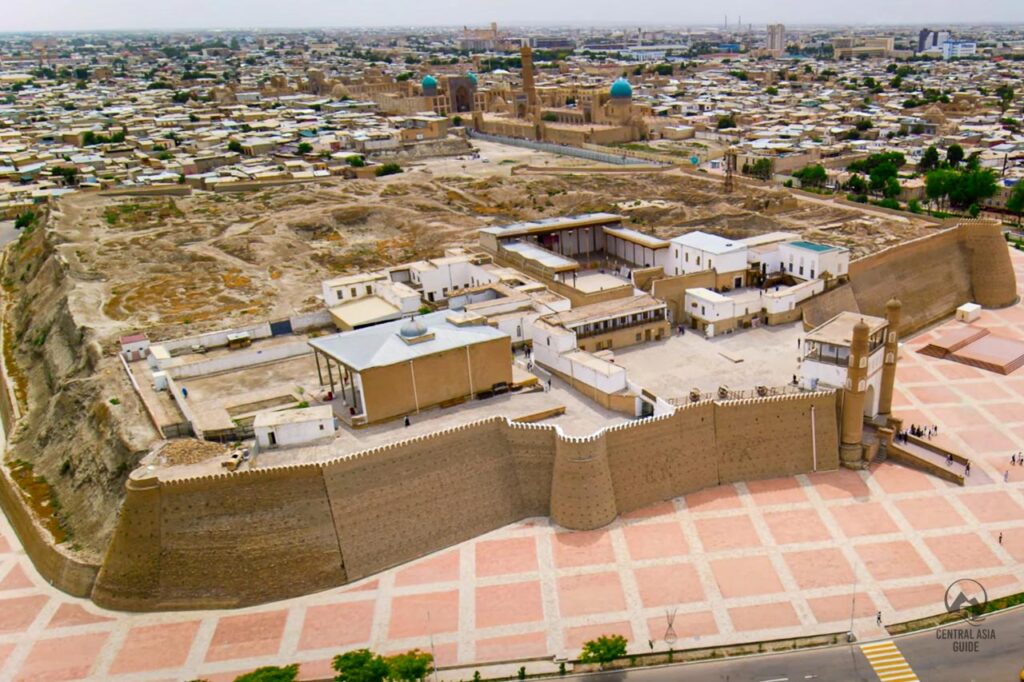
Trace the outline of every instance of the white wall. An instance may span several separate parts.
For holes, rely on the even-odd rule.
[[[173,365],[173,360],[161,369],[165,370],[170,377],[178,379],[209,375],[214,373],[221,372],[303,355],[313,351],[305,341],[296,341],[291,343],[282,344],[263,349],[255,348],[234,351],[225,355],[180,365]]]
[[[335,432],[335,421],[333,417],[326,419],[312,419],[304,422],[283,424],[273,426],[257,427],[253,430],[261,448],[267,448],[271,447],[269,435],[272,431],[275,436],[276,446],[298,445],[333,436]]]

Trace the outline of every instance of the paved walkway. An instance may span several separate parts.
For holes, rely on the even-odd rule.
[[[597,532],[565,533],[544,519],[527,520],[343,588],[239,611],[132,614],[108,612],[52,589],[36,574],[5,519],[0,516],[0,680],[186,680],[200,677],[216,682],[265,664],[301,662],[304,679],[328,677],[331,656],[364,645],[386,654],[411,648],[433,649],[440,664],[476,666],[489,661],[576,654],[583,642],[599,634],[622,633],[634,652],[665,648],[666,613],[673,613],[677,648],[846,631],[851,623],[862,640],[884,636],[874,621],[879,610],[887,623],[941,612],[946,585],[967,576],[982,581],[991,597],[1024,590],[1024,466],[1009,467],[1010,455],[1024,450],[1024,369],[1008,377],[914,353],[915,348],[957,323],[948,322],[905,342],[898,374],[895,411],[909,423],[939,426],[938,441],[967,456],[993,483],[964,489],[885,461],[866,472],[837,471],[717,487],[632,514]],[[1024,340],[1024,304],[1006,310],[985,312],[980,323]],[[1019,282],[1024,280],[1024,255],[1014,253]],[[441,677],[469,679],[474,667]],[[540,662],[527,664],[528,672],[545,669]]]

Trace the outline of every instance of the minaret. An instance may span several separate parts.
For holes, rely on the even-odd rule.
[[[854,325],[846,384],[843,391],[842,426],[840,449],[840,460],[842,465],[848,468],[861,468],[862,450],[863,413],[864,409],[869,343],[869,328],[862,318]]]
[[[886,305],[886,312],[887,326],[878,411],[878,416],[886,418],[891,416],[893,392],[899,348],[899,327],[901,315],[901,302],[894,298],[888,301]]]
[[[532,60],[532,48],[528,45],[522,45],[521,50],[522,76],[523,88],[527,97],[527,102],[532,112],[533,108],[537,106],[537,96],[534,81],[534,72]]]

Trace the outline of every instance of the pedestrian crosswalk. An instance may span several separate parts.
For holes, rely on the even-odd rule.
[[[860,646],[862,652],[868,660],[881,682],[917,682],[918,678],[893,641],[887,641],[868,643]]]

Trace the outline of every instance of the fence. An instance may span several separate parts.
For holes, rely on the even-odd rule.
[[[614,154],[564,145],[510,137],[487,134],[472,130],[468,130],[471,138],[502,144],[526,148],[558,155],[569,156],[597,162],[619,165],[634,165],[639,164],[664,165],[648,159],[618,154]]]

